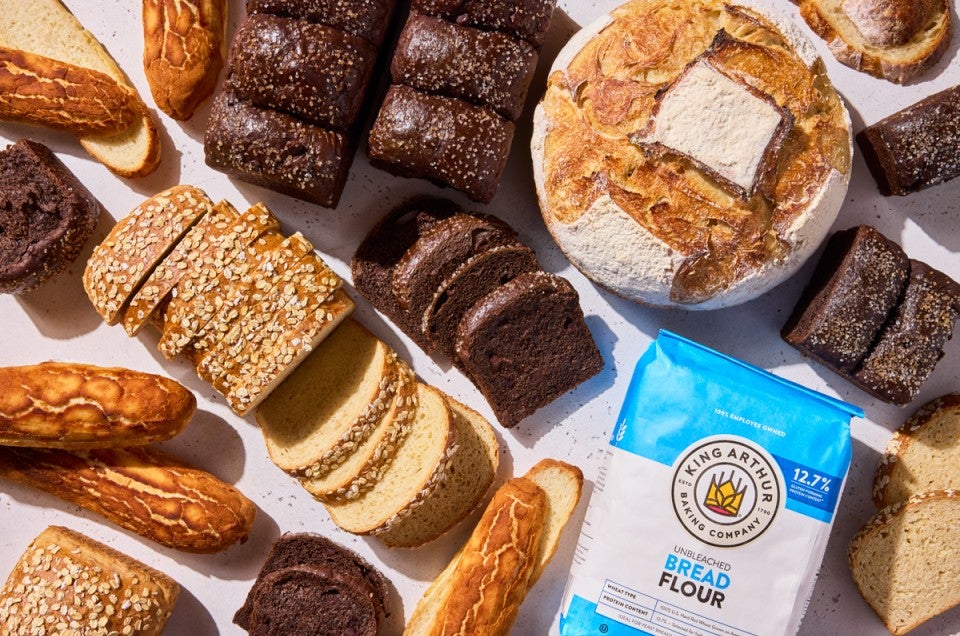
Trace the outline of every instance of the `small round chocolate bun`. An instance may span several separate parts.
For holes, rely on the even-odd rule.
[[[535,111],[531,148],[538,198],[546,226],[571,262],[595,282],[616,295],[648,305],[689,309],[717,309],[752,300],[792,275],[823,241],[844,200],[851,169],[852,145],[850,117],[810,39],[782,12],[762,2],[739,7],[720,0],[632,0],[577,33],[554,60],[543,99]]]
[[[54,154],[43,144],[26,139],[22,139],[0,152],[0,293],[23,293],[32,290],[63,270],[76,259],[87,239],[92,235],[102,208],[98,201]]]

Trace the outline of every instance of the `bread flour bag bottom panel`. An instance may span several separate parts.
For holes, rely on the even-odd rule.
[[[663,330],[637,365],[588,509],[564,597],[560,622],[562,636],[640,634],[699,636],[722,634],[726,636],[792,634],[798,628],[820,564],[851,459],[850,417],[864,415],[859,408],[820,394]]]

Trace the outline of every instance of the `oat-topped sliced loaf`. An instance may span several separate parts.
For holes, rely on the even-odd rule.
[[[543,272],[522,274],[490,292],[467,311],[459,325],[455,345],[458,362],[488,400],[502,425],[510,427],[599,372],[604,363],[584,320],[577,293],[565,279]]]
[[[358,497],[377,483],[388,470],[398,450],[414,424],[419,405],[419,384],[414,373],[404,361],[396,359],[397,387],[386,411],[382,412],[365,438],[354,445],[346,448],[336,458],[337,464],[316,465],[304,471],[300,479],[301,485],[318,500],[334,502]]]
[[[130,300],[146,279],[196,222],[213,208],[213,203],[201,189],[188,185],[178,185],[150,197],[117,223],[105,239],[94,249],[83,274],[84,288],[94,307],[109,325],[116,324],[122,317]]]
[[[960,457],[960,394],[952,393],[936,399],[923,406],[896,431],[888,443],[876,473],[873,486],[873,498],[878,509],[906,500],[915,495],[934,490],[960,489],[960,472],[957,468]]]
[[[14,567],[0,594],[0,632],[7,634],[73,633],[80,634],[120,634],[136,626],[136,634],[143,636],[160,636],[181,592],[179,585],[170,577],[87,536],[64,527],[50,526],[33,540]]]
[[[881,618],[889,631],[896,636],[905,634],[930,619],[960,604],[960,558],[957,554],[957,547],[960,543],[960,493],[952,490],[940,490],[921,494],[883,509],[874,516],[851,541],[848,554],[853,579],[864,598]]]
[[[324,503],[334,523],[346,531],[357,534],[367,534],[386,531],[420,506],[449,476],[451,460],[457,448],[456,430],[444,395],[436,389],[421,383],[418,387],[418,405],[409,433],[398,446],[389,467],[371,487],[359,496],[351,499]]]
[[[479,413],[448,396],[447,403],[450,409],[456,431],[458,448],[452,459],[449,477],[413,512],[387,530],[375,533],[386,545],[394,547],[415,547],[438,538],[458,523],[476,507],[492,483],[499,464],[499,444],[490,423]]]
[[[949,48],[953,30],[950,3],[946,0],[799,0],[800,14],[815,33],[823,39],[838,61],[859,71],[897,83],[903,83],[918,77],[934,66]]]
[[[256,417],[272,460],[280,468],[293,474],[323,475],[336,466],[359,444],[363,442],[391,405],[399,382],[398,361],[393,351],[354,320],[346,320],[304,361],[292,375],[257,408]]]

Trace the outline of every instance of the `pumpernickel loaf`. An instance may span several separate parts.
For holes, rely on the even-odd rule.
[[[375,47],[379,47],[384,40],[395,5],[395,0],[247,0],[247,13],[252,14],[263,13],[292,18],[296,18],[328,26],[365,39]]]
[[[557,0],[413,0],[412,8],[421,13],[441,17],[452,22],[488,31],[498,31],[529,42],[536,47],[540,47],[549,28]]]

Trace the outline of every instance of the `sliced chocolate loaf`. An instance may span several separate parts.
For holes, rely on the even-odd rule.
[[[577,293],[567,280],[545,272],[524,273],[489,293],[468,310],[459,325],[455,346],[457,359],[487,399],[501,424],[510,427],[599,372],[604,364],[584,320]]]
[[[505,120],[491,110],[458,99],[424,94],[412,88],[395,84],[391,86],[370,132],[368,151],[371,163],[398,176],[425,178],[464,191],[472,200],[484,203],[489,202],[496,192],[508,156],[514,133],[514,123]]]
[[[254,105],[286,112],[307,123],[318,125],[337,131],[346,131],[356,122],[361,110],[377,55],[375,47],[360,37],[329,27],[302,20],[255,13],[243,21],[234,38],[226,89]]]
[[[422,327],[430,343],[440,352],[451,360],[456,361],[455,344],[458,328],[467,310],[487,294],[523,273],[542,271],[534,251],[524,245],[504,245],[486,251],[468,259],[449,277],[436,288],[429,305],[422,314]]]
[[[391,67],[391,77],[394,83],[410,86],[422,92],[457,98],[492,109],[505,119],[513,121],[520,117],[528,89],[536,67],[538,57],[534,48],[528,43],[501,33],[488,32],[412,12],[398,40]]]
[[[206,164],[239,179],[328,207],[335,207],[342,191],[354,153],[351,139],[345,134],[309,124],[287,114],[255,106],[224,90],[215,98],[211,112],[204,141]]]
[[[23,293],[31,290],[62,271],[76,259],[83,245],[93,232],[102,208],[98,201],[61,161],[45,145],[26,139],[22,139],[0,152],[0,293]]]
[[[247,14],[256,14],[260,13],[304,20],[328,26],[365,39],[375,47],[379,47],[382,43],[389,27],[390,18],[396,4],[394,0],[247,0]]]
[[[960,176],[960,86],[954,86],[931,96],[866,128],[856,136],[870,170],[884,195],[906,195]]]
[[[556,0],[412,0],[412,8],[418,12],[443,18],[464,25],[490,31],[499,31],[529,42],[539,49],[549,28],[556,4]]]
[[[902,299],[891,322],[885,326],[869,353],[850,378],[859,386],[884,401],[905,405],[916,397],[922,385],[943,355],[943,346],[951,338],[956,320],[960,317],[960,284],[944,274],[919,261],[911,260],[909,280]]]
[[[825,365],[843,372],[852,371],[863,358],[895,307],[906,284],[910,268],[908,258],[900,246],[885,237],[872,227],[863,225],[835,233],[830,239],[809,283],[789,320],[780,332],[784,340],[805,354]]]

